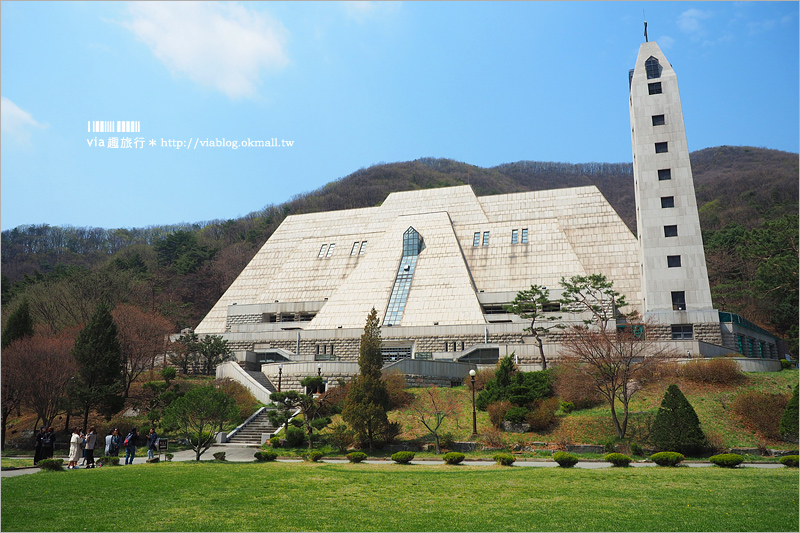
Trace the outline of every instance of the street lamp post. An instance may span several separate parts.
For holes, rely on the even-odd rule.
[[[321,363],[318,363],[317,365],[318,377],[322,378],[321,377]],[[317,393],[320,394],[322,393],[321,387],[322,387],[321,383],[320,385],[318,385]]]
[[[278,385],[278,392],[281,392],[281,387],[282,371],[283,365],[281,364],[279,364],[279,368]]]
[[[471,379],[472,393],[472,408],[473,424],[473,428],[472,437],[477,436],[476,416],[475,399],[475,379],[476,371],[472,368],[469,373]]]

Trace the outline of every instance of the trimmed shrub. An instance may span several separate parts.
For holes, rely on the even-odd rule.
[[[400,451],[391,455],[391,460],[397,463],[402,464],[408,464],[413,460],[415,456],[415,452],[405,451]]]
[[[792,362],[789,361],[785,359],[781,359],[780,361],[782,370],[791,369],[793,366]]]
[[[498,464],[505,466],[511,466],[515,462],[515,458],[510,454],[501,453],[493,456],[493,460]]]
[[[502,423],[505,419],[507,412],[512,408],[512,404],[506,400],[490,403],[486,408],[487,414],[488,412],[490,422],[494,428],[502,429]]]
[[[798,455],[790,455],[779,458],[779,462],[790,468],[798,468]]]
[[[721,358],[714,358],[706,360],[697,360],[691,361],[683,365],[680,370],[680,375],[691,381],[706,383],[734,383],[742,379],[743,375],[736,360]]]
[[[310,462],[318,462],[324,455],[324,453],[320,451],[313,451],[308,453],[302,454],[303,459]]]
[[[568,414],[575,410],[575,406],[573,402],[566,401],[562,401],[560,405],[561,410],[564,414]]]
[[[525,407],[513,406],[505,413],[504,420],[508,421],[515,424],[519,424],[523,422],[525,418],[529,411]]]
[[[167,462],[171,462],[174,457],[174,454],[170,453],[166,453],[165,455],[165,459]],[[117,464],[118,466],[118,462],[117,460]]]
[[[708,444],[700,426],[699,420],[691,405],[677,386],[673,384],[668,387],[654,420],[651,432],[651,440],[657,449],[664,451],[678,451],[685,455],[696,455],[701,453],[707,448]]]
[[[63,471],[63,459],[45,459],[38,462],[37,466],[46,471]]]
[[[789,395],[752,391],[739,394],[732,403],[732,409],[748,428],[757,432],[769,439],[776,439],[780,438],[779,430],[782,416],[790,400]]]
[[[269,442],[272,447],[279,448],[281,445],[281,441],[280,437],[274,436],[276,437],[270,437]]]
[[[721,467],[728,468],[734,468],[743,462],[743,458],[741,455],[728,453],[724,454],[715,455],[709,458],[709,460],[711,463]]]
[[[784,411],[779,426],[779,434],[784,441],[797,443],[799,434],[798,425],[798,420],[799,416],[798,409],[798,384],[794,389],[793,394]]]
[[[359,463],[363,461],[367,458],[367,454],[362,452],[352,452],[346,455],[346,456],[348,460],[352,463]]]
[[[305,441],[305,433],[302,429],[293,426],[289,426],[286,430],[286,436],[285,434],[286,444],[287,448],[295,448],[299,447],[303,445]]]
[[[615,467],[627,467],[632,462],[631,458],[623,454],[617,453],[608,453],[603,458],[604,461],[609,462]]]
[[[673,467],[675,466],[684,460],[684,456],[682,454],[675,452],[659,452],[650,456],[650,459],[658,465],[661,466]]]
[[[259,451],[254,454],[256,461],[261,462],[275,461],[278,457],[278,453],[271,451]]]
[[[558,463],[560,467],[567,468],[573,467],[580,460],[575,456],[566,452],[557,452],[552,455],[554,461]]]
[[[213,456],[215,460],[220,461],[225,461],[226,454],[227,453],[223,451],[221,452],[217,452],[213,453]]]
[[[465,454],[458,452],[449,452],[443,456],[444,462],[448,464],[454,465],[459,464],[465,459]]]
[[[102,456],[97,458],[96,462],[103,466],[119,466],[120,457],[116,456]]]
[[[533,409],[526,415],[525,420],[530,426],[531,431],[542,431],[552,426],[556,419],[555,414],[559,407],[560,403],[559,399],[555,397],[535,402]]]
[[[644,456],[643,448],[638,444],[634,442],[630,443],[631,454],[637,456]]]

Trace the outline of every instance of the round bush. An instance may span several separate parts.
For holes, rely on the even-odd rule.
[[[281,445],[281,438],[276,436],[269,439],[269,441],[270,445],[275,448],[279,448]]]
[[[45,459],[40,461],[39,461],[37,466],[43,470],[50,471],[63,471],[63,459]]]
[[[779,461],[786,466],[792,468],[798,468],[798,455],[790,455],[786,456],[780,458]]]
[[[566,452],[557,452],[553,454],[553,460],[558,463],[560,467],[567,468],[573,467],[580,460],[575,456]]]
[[[254,454],[255,459],[259,462],[275,461],[278,456],[277,452],[267,451],[259,451]]]
[[[500,453],[493,456],[493,460],[494,460],[499,464],[503,466],[511,466],[515,462],[515,458],[509,454]]]
[[[359,463],[363,461],[367,458],[367,454],[366,454],[362,452],[351,452],[346,455],[347,459],[352,463]]]
[[[504,419],[510,422],[517,424],[524,422],[525,418],[529,411],[525,407],[513,406],[505,413]]]
[[[623,454],[617,453],[610,453],[603,457],[604,461],[609,462],[615,467],[627,467],[632,462],[631,458]]]
[[[658,465],[661,466],[673,467],[683,461],[685,457],[681,454],[677,452],[661,452],[653,454],[649,458]]]
[[[415,452],[405,451],[400,451],[392,454],[391,459],[393,461],[400,464],[408,464],[413,460],[415,456]]]
[[[320,451],[313,451],[306,454],[303,454],[302,457],[306,460],[312,462],[318,462],[324,455],[324,453]]]
[[[728,453],[726,454],[721,454],[710,457],[709,460],[712,463],[718,466],[726,468],[734,468],[743,462],[743,458],[741,455]]]
[[[458,452],[450,452],[442,456],[446,464],[455,465],[461,463],[465,458],[465,454]]]
[[[301,446],[305,441],[305,432],[301,429],[297,427],[291,426],[286,430],[286,446],[289,448],[296,448]]]
[[[574,411],[576,405],[572,402],[566,401],[562,401],[560,405],[561,409],[564,414],[568,414]]]

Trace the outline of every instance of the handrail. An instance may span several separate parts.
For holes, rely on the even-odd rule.
[[[234,380],[245,386],[258,401],[264,404],[269,404],[271,401],[269,397],[271,392],[264,387],[256,380],[240,367],[237,363],[229,361],[218,365],[216,369],[216,376],[218,379],[225,378],[229,378]]]
[[[259,415],[267,409],[266,407],[260,407],[257,411],[241,424],[235,428],[229,433],[226,436],[226,441],[230,441],[236,434],[248,424]]]

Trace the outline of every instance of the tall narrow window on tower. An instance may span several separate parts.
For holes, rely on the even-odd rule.
[[[673,310],[682,311],[686,310],[685,291],[672,291],[671,295]]]
[[[655,57],[651,56],[646,60],[645,65],[647,79],[655,79],[660,78],[661,74],[661,67],[658,60]]]
[[[424,240],[413,227],[409,227],[403,235],[403,241],[402,256],[383,322],[386,326],[398,325],[401,321],[405,305],[407,301],[412,280],[419,255],[425,248]]]
[[[656,82],[654,83],[648,83],[648,95],[662,94],[662,91],[661,82]]]

